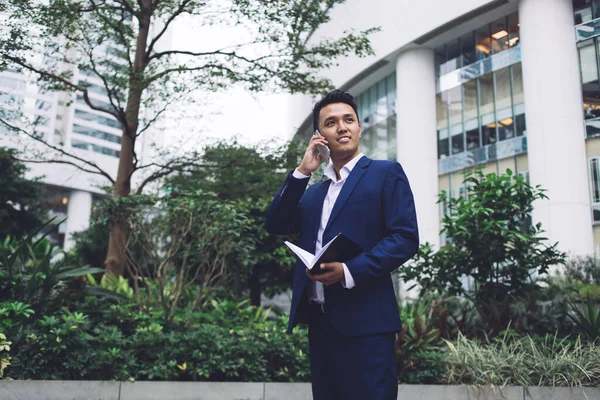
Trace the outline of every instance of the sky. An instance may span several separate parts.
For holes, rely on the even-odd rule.
[[[294,128],[290,125],[289,114],[290,96],[287,94],[253,93],[234,87],[224,93],[211,93],[199,92],[194,95],[202,105],[187,106],[183,105],[172,111],[166,120],[167,128],[170,132],[165,141],[167,145],[176,142],[198,147],[208,139],[236,138],[241,144],[256,144],[263,141],[284,141],[291,138]],[[221,47],[239,41],[239,32],[232,28],[223,29],[198,27],[191,17],[183,17],[172,27],[171,46],[192,51],[199,51]]]

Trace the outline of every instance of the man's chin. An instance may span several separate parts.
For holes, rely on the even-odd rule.
[[[332,160],[342,159],[342,160],[352,156],[356,154],[358,154],[358,148],[350,146],[338,146],[340,147],[334,149],[330,149],[331,156]]]

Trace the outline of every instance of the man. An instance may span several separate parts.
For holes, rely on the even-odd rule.
[[[313,135],[299,167],[290,173],[271,204],[265,225],[268,232],[276,234],[300,233],[299,246],[314,254],[340,232],[365,249],[360,255],[343,263],[337,262],[322,264],[325,273],[311,274],[301,261],[296,266],[288,332],[299,323],[309,324],[309,346],[313,396],[315,400],[396,400],[398,387],[395,359],[395,333],[402,329],[390,273],[414,256],[418,248],[418,232],[413,197],[407,178],[398,162],[372,160],[359,153],[359,144],[362,133],[355,101],[350,94],[335,89],[314,105],[312,126],[323,135]],[[316,146],[329,146],[331,161],[324,174],[331,179],[306,188],[311,174],[318,168],[322,158]]]

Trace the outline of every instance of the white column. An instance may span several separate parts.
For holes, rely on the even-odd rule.
[[[415,201],[419,229],[420,243],[429,242],[437,248],[439,244],[439,207],[436,203],[439,190],[438,179],[438,162],[437,157],[435,65],[433,49],[412,49],[403,52],[398,58],[396,67],[397,97],[396,107],[397,113],[397,148],[398,160],[402,165],[409,179]],[[412,286],[415,282],[400,282],[399,298],[415,297],[419,293],[407,291],[408,287]]]
[[[415,199],[420,238],[421,243],[429,242],[435,246],[439,246],[439,207],[436,203],[439,190],[438,185],[438,169],[436,127],[435,76],[434,51],[429,49],[412,49],[404,52],[398,57],[396,70],[397,82],[397,149],[398,159],[404,168],[410,182]]]
[[[539,201],[535,206],[533,217],[534,223],[540,222],[550,242],[559,242],[559,248],[574,255],[593,254],[593,237],[583,118],[581,88],[577,50],[575,40],[572,0],[519,0],[519,11],[523,78],[528,144],[528,160],[531,183],[547,189],[548,200]]]
[[[92,202],[92,197],[91,193],[83,191],[75,190],[71,192],[68,203],[66,227],[64,246],[64,250],[67,251],[73,247],[75,243],[72,236],[73,233],[85,230],[89,227],[89,222],[91,214]]]

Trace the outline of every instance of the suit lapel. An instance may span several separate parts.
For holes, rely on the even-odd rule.
[[[365,172],[367,166],[370,164],[371,160],[364,155],[357,163],[349,175],[335,203],[326,227],[325,232],[329,229],[335,220]]]

